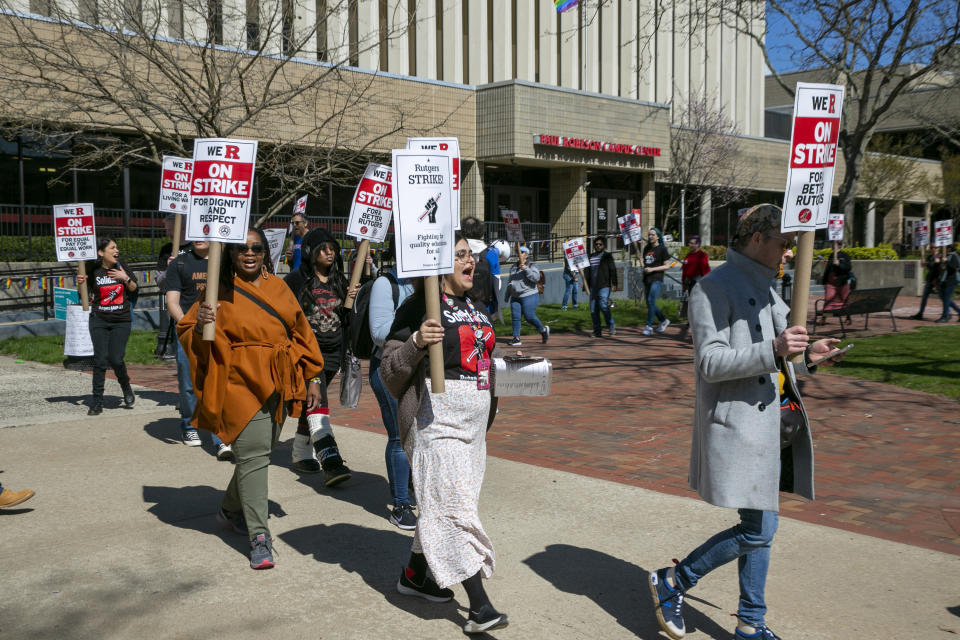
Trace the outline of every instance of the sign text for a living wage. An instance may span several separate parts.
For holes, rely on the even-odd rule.
[[[844,214],[829,214],[827,228],[829,241],[843,241]]]
[[[191,159],[172,156],[163,156],[161,187],[158,210],[166,213],[187,214],[189,207],[190,187],[193,163]]]
[[[844,93],[843,86],[825,84],[797,83],[787,182],[784,199],[781,232],[808,231],[825,227],[830,208]]]
[[[619,228],[624,244],[629,244],[642,242],[643,238],[642,229],[640,225],[639,215],[635,211],[617,218],[618,222]]]
[[[947,247],[953,245],[953,226],[951,220],[940,220],[935,222],[935,247]]]
[[[454,218],[455,231],[460,229],[460,198],[461,168],[459,142],[457,138],[407,138],[407,149],[425,152],[435,155],[447,155],[451,161],[451,208]]]
[[[392,157],[392,188],[398,277],[402,278],[440,275],[453,272],[454,244],[454,213],[452,207],[452,162],[448,155],[429,155],[419,151],[405,150],[394,150]]]
[[[228,243],[246,243],[257,149],[257,141],[225,139],[197,139],[194,144],[193,171],[190,186],[189,209],[186,239],[192,241],[216,241]]]
[[[514,243],[523,243],[524,239],[520,222],[518,212],[506,209],[501,209],[500,214],[504,221],[507,241]]]
[[[79,204],[53,205],[54,221],[55,243],[58,261],[64,262],[90,260],[97,257],[94,215],[94,207],[92,203],[82,203]]]
[[[586,246],[583,238],[575,238],[563,243],[563,248],[565,257],[571,269],[575,271],[585,269],[590,266],[590,261],[586,250]]]
[[[390,223],[393,210],[392,183],[391,167],[374,163],[369,163],[355,191],[350,212],[347,235],[361,240],[365,239],[374,242],[381,242],[385,240]]]

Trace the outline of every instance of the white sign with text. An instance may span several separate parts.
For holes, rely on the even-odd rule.
[[[163,156],[161,188],[158,210],[165,213],[187,214],[189,207],[190,184],[193,164],[192,159],[172,156]]]
[[[97,255],[94,216],[94,207],[92,203],[53,205],[54,219],[55,243],[58,261],[64,262],[95,259]]]
[[[935,227],[935,247],[942,247],[951,246],[953,243],[953,231],[952,220],[939,220],[934,223]]]
[[[457,138],[407,138],[407,149],[420,151],[435,155],[447,155],[451,160],[451,193],[452,203],[451,208],[453,213],[455,230],[460,230],[460,200],[461,168],[459,142]]]
[[[519,218],[518,212],[506,209],[501,209],[500,214],[504,221],[507,241],[513,243],[524,243],[524,239]]]
[[[372,242],[381,242],[385,240],[390,223],[393,209],[392,186],[392,172],[390,167],[374,163],[369,163],[361,180],[354,193],[346,234],[357,239],[366,239]]]
[[[186,238],[190,241],[216,241],[228,243],[246,243],[258,142],[227,139],[196,139],[194,145],[193,170],[190,186],[190,197]]]
[[[625,245],[643,241],[643,233],[640,224],[639,216],[632,212],[617,218],[620,232]]]
[[[571,269],[575,271],[588,268],[590,267],[590,261],[587,252],[585,243],[583,238],[575,238],[563,243],[563,248],[565,257]]]
[[[913,247],[926,247],[929,243],[929,223],[925,220],[916,220],[913,224]]]
[[[397,261],[397,274],[399,278],[419,277],[449,273],[453,271],[454,248],[454,213],[452,209],[451,168],[450,157],[445,155],[429,155],[414,151],[394,150],[392,157],[392,188]]]
[[[828,224],[827,228],[829,241],[843,241],[844,214],[829,214],[828,219]]]
[[[283,254],[283,247],[287,233],[287,229],[283,228],[264,228],[263,231],[267,238],[269,246],[269,254],[273,267],[273,272],[277,273],[279,262]]]

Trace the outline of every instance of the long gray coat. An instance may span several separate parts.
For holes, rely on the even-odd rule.
[[[698,282],[690,294],[689,315],[693,335],[696,381],[696,402],[689,482],[708,503],[723,507],[778,511],[781,463],[780,416],[777,364],[772,342],[788,325],[789,308],[772,287],[773,271],[730,249],[725,263]],[[802,427],[785,453],[792,456],[793,477],[784,479],[794,492],[813,500],[813,450],[809,424],[804,410]],[[787,383],[796,391],[795,373],[808,373],[806,365],[792,365],[781,360],[786,366]]]

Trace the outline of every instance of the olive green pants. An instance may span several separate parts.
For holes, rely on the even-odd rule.
[[[235,459],[234,473],[221,504],[224,511],[232,513],[243,512],[251,541],[258,533],[269,533],[268,524],[268,470],[270,455],[279,437],[284,421],[276,422],[272,418],[278,402],[278,396],[274,394],[250,421],[232,444],[232,448]],[[286,416],[285,409],[282,417]]]

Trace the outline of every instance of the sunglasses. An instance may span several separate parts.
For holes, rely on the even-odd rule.
[[[236,245],[236,249],[239,254],[250,252],[257,255],[265,253],[265,246],[261,243],[255,243],[251,245]]]

